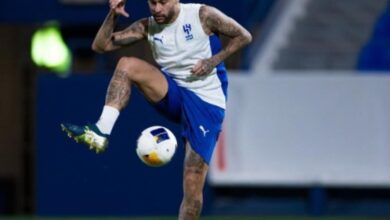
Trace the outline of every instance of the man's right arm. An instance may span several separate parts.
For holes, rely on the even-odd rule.
[[[147,29],[148,19],[146,18],[137,21],[132,24],[127,28],[121,31],[114,32],[114,28],[116,24],[117,15],[111,9],[100,28],[94,40],[92,45],[92,49],[96,52],[101,53],[112,51],[132,44],[138,41],[146,38],[147,34]]]

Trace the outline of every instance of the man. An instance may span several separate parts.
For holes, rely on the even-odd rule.
[[[68,124],[62,124],[62,129],[78,142],[85,143],[98,153],[104,151],[108,143],[108,138],[120,112],[128,103],[132,85],[136,86],[155,107],[166,116],[182,125],[182,135],[185,139],[186,149],[184,167],[184,178],[183,182],[184,194],[180,209],[179,219],[197,219],[200,215],[203,202],[203,188],[210,160],[222,125],[226,100],[227,78],[223,60],[250,42],[252,38],[249,32],[235,21],[215,8],[209,6],[197,4],[182,4],[177,0],[147,0],[152,17],[138,20],[122,31],[114,32],[117,16],[129,16],[125,9],[125,0],[110,0],[110,10],[96,36],[92,46],[93,50],[100,53],[111,51],[130,45],[140,40],[148,40],[151,46],[154,58],[161,68],[161,70],[144,61],[133,57],[123,57],[119,60],[112,78],[109,84],[104,108],[101,117],[95,125],[79,126]],[[217,34],[223,34],[231,39],[222,50]]]

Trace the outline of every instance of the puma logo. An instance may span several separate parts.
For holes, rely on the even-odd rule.
[[[206,136],[206,134],[211,130],[207,130],[202,126],[204,125],[200,125],[199,128],[202,132],[204,136],[205,138]]]
[[[162,45],[163,43],[163,36],[160,38],[154,36],[153,39],[153,40],[161,43]]]

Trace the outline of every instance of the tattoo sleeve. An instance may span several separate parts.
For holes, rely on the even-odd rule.
[[[199,13],[201,22],[204,29],[206,33],[210,34],[221,34],[226,36],[231,39],[226,46],[218,54],[214,55],[211,59],[214,65],[218,64],[224,60],[238,50],[251,42],[252,38],[251,34],[243,27],[234,20],[221,12],[217,9],[209,6],[202,6]]]
[[[134,23],[124,30],[113,34],[112,39],[114,45],[123,46],[125,46],[130,45],[139,40],[145,37],[145,25],[148,21],[144,19],[138,21]]]
[[[116,16],[113,11],[110,11],[106,17],[103,23],[97,33],[93,42],[92,47],[94,51],[99,52],[104,52],[109,45],[111,40],[111,36],[113,32],[116,22]]]
[[[100,53],[110,51],[126,46],[133,44],[133,43],[146,37],[146,33],[147,19],[142,19],[135,22],[127,28],[123,30],[118,32],[114,32],[114,28],[116,24],[116,16],[113,11],[110,11],[100,28],[95,38],[92,46],[93,50]]]

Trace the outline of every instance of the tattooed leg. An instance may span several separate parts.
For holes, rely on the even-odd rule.
[[[168,89],[168,84],[165,77],[157,68],[146,62],[142,60],[136,58],[130,57],[123,57],[119,61],[113,76],[108,87],[106,98],[106,105],[122,110],[128,103],[130,96],[131,90],[131,86],[134,84],[145,96],[149,100],[153,102],[157,102],[163,98],[166,94]]]
[[[111,80],[107,91],[106,100],[106,105],[108,105],[117,108],[118,110],[122,110],[128,103],[128,101],[130,96],[131,88],[131,82],[129,79],[128,75],[129,74],[124,71],[118,70],[116,70]]]
[[[203,201],[203,189],[207,172],[208,170],[208,165],[204,161],[197,153],[193,151],[189,143],[187,141],[186,148],[186,153],[184,165],[184,180],[183,184],[184,194],[180,209],[179,220],[194,220],[199,218],[202,209]]]

